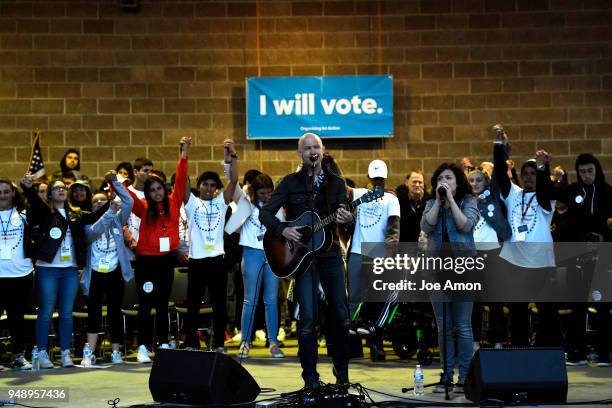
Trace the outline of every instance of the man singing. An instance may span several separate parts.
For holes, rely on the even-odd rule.
[[[348,384],[348,359],[349,319],[347,306],[342,257],[335,225],[331,223],[332,227],[326,227],[325,234],[333,238],[330,248],[324,247],[318,252],[311,266],[301,275],[296,278],[295,292],[299,305],[298,341],[300,362],[303,370],[302,374],[306,388],[320,388],[319,375],[316,370],[317,356],[317,338],[316,331],[318,294],[317,289],[320,281],[332,314],[333,358],[334,372],[337,384]],[[288,220],[294,220],[311,207],[322,218],[334,213],[336,222],[345,225],[354,221],[352,214],[343,207],[347,201],[347,190],[344,180],[332,173],[322,169],[321,162],[325,150],[320,137],[312,133],[306,133],[299,139],[297,155],[302,159],[302,167],[298,172],[290,174],[283,178],[268,202],[260,211],[260,220],[264,226],[279,238],[283,238],[297,243],[302,237],[299,227],[287,227],[276,218],[277,211],[284,206]]]

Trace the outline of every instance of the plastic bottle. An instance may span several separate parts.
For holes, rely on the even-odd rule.
[[[39,351],[37,345],[34,345],[31,355],[32,359],[32,371],[39,371],[40,369]]]
[[[83,357],[81,365],[84,367],[91,367],[92,362],[91,359],[92,355],[92,351],[90,346],[89,343],[86,343],[83,349]]]
[[[414,387],[413,392],[415,396],[423,396],[424,394],[424,374],[422,370],[420,365],[416,365],[416,367],[414,373]]]

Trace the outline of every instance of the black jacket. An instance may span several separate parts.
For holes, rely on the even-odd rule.
[[[426,204],[430,197],[426,191],[423,197],[420,201],[416,203],[409,198],[409,192],[408,188],[405,184],[401,184],[395,189],[400,206],[400,211],[401,215],[400,220],[400,242],[417,242],[421,231],[420,224],[423,212],[425,208]]]
[[[276,214],[281,207],[285,207],[287,220],[293,220],[309,209],[309,178],[305,168],[298,172],[290,174],[283,178],[273,193],[269,201],[260,211],[260,220],[264,226],[280,238],[285,227],[276,217]],[[346,184],[343,179],[329,171],[325,171],[323,183],[319,188],[314,200],[314,209],[321,219],[326,217],[340,207],[340,204],[347,204],[348,200]],[[318,252],[319,256],[336,256],[340,254],[340,248],[338,236],[334,222],[326,228],[326,235],[332,237],[331,245],[328,249]]]
[[[67,220],[60,213],[43,202],[34,188],[27,188],[21,185],[30,206],[27,216],[28,224],[31,228],[29,242],[31,246],[27,253],[32,256],[33,261],[40,260],[47,262],[52,262],[66,234],[67,229],[70,228],[74,245],[76,260],[79,269],[85,266],[87,246],[84,231],[84,225],[93,224],[109,208],[107,204],[94,213],[74,210],[67,205],[66,210]],[[50,233],[51,229],[56,227],[61,230],[61,236],[57,239],[51,238]]]

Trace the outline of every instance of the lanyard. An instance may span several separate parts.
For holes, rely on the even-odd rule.
[[[525,220],[525,217],[530,207],[532,202],[536,195],[535,192],[531,197],[528,202],[526,208],[524,204],[525,195],[525,191],[523,189],[522,193],[521,212],[521,220],[522,224]]]
[[[10,212],[9,217],[6,223],[6,229],[4,226],[4,220],[1,219],[1,217],[0,217],[0,221],[3,237],[3,238],[5,242],[8,238],[9,223],[11,222],[12,215],[14,211],[14,207],[12,207]]]
[[[595,184],[593,184],[593,191],[591,199],[591,215],[595,214],[594,213],[594,207],[595,189]],[[582,190],[584,194],[584,199],[585,201],[587,197],[587,193],[583,185]]]

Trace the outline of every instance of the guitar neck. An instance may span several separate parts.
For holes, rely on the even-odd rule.
[[[316,232],[325,227],[334,221],[336,213],[334,211],[333,213],[324,218],[319,222],[316,223],[314,227],[314,231]],[[363,200],[364,199],[360,198],[355,200],[348,205],[348,211],[352,211],[358,206],[363,203]]]

